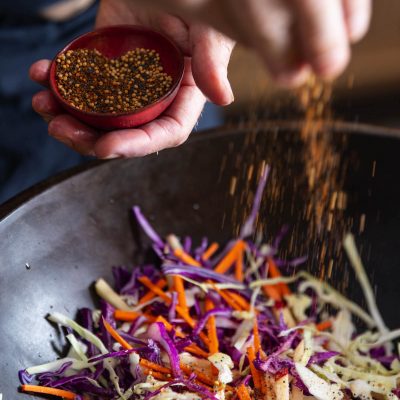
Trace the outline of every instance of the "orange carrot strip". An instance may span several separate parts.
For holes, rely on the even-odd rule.
[[[249,395],[248,388],[243,384],[241,384],[236,390],[236,392],[239,398],[239,400],[251,400],[250,393]]]
[[[207,358],[209,354],[196,345],[196,344],[193,343],[188,346],[184,349],[188,352],[202,357]],[[162,322],[165,326],[167,330],[172,330],[173,326],[163,317],[162,316],[158,316],[156,320],[156,322]],[[186,336],[185,334],[177,330],[175,330],[176,337],[177,336],[181,338],[185,338]]]
[[[207,326],[208,336],[210,344],[209,349],[211,354],[216,354],[219,350],[219,343],[217,333],[215,317],[213,315],[208,319],[207,324]],[[205,310],[210,312],[213,308],[214,310],[214,305],[212,301],[210,299],[206,298],[205,303]]]
[[[320,322],[316,325],[316,329],[319,331],[324,331],[330,329],[332,326],[332,321],[328,320]]]
[[[153,284],[149,278],[145,276],[142,276],[138,278],[139,282],[140,282],[150,290],[158,296],[162,298],[168,305],[171,303],[171,299],[165,292],[155,285]]]
[[[131,322],[137,319],[141,314],[137,312],[132,311],[128,311],[117,309],[114,312],[114,318],[117,320],[125,321],[127,322]]]
[[[235,277],[239,282],[243,282],[244,278],[243,258],[243,249],[241,249],[238,253],[238,257],[235,263]]]
[[[185,346],[185,350],[190,353],[204,358],[206,358],[210,355],[208,353],[197,346],[197,345],[193,343],[186,347]]]
[[[150,279],[145,276],[138,277],[138,279],[143,285],[154,292],[160,297],[169,305],[171,302],[171,298],[164,292],[153,284]],[[182,309],[182,307],[178,306],[176,308],[177,313],[181,316],[190,327],[193,328],[196,326],[196,323],[186,310]],[[204,343],[208,346],[209,342],[207,336],[200,332],[200,337]]]
[[[255,359],[254,347],[249,346],[247,350],[247,356],[249,360],[250,370],[253,379],[254,385],[256,389],[261,390],[261,378],[259,372],[256,368],[253,363]]]
[[[163,317],[162,316],[158,316],[156,320],[156,322],[160,322],[164,324],[167,330],[171,330],[174,329],[172,325]],[[178,331],[176,331],[176,335],[179,337],[184,338],[185,336],[182,332]]]
[[[142,297],[139,301],[138,304],[142,304],[146,303],[154,298],[156,295],[154,292],[150,291]],[[163,289],[167,285],[167,281],[165,279],[161,278],[155,284],[158,288]]]
[[[204,261],[206,261],[210,259],[210,257],[212,257],[219,248],[219,244],[215,242],[214,241],[204,253],[203,252],[202,259]]]
[[[275,301],[280,302],[282,301],[282,297],[280,292],[276,286],[274,285],[264,285],[262,288],[264,295],[268,298],[270,298]]]
[[[202,372],[196,369],[193,369],[181,363],[180,366],[181,370],[187,375],[191,375],[191,373],[195,373],[197,376],[197,380],[209,386],[213,387],[214,383],[214,379],[208,376]],[[140,363],[145,369],[151,370],[152,375],[155,376],[154,372],[169,375],[171,376],[171,370],[168,368],[159,365],[149,361],[145,359],[141,359]],[[231,389],[230,387],[226,387],[227,389]]]
[[[103,322],[106,329],[109,333],[117,342],[121,344],[121,346],[129,350],[134,348],[122,338],[107,321],[103,318]],[[140,361],[140,365],[143,365],[142,366],[158,372],[169,374],[171,374],[171,370],[158,364],[149,361],[145,359],[141,358]]]
[[[235,293],[236,292],[229,291],[227,290],[226,292],[235,302],[241,306],[244,310],[249,311],[251,307],[248,301],[239,294]]]
[[[141,358],[140,360],[140,364],[144,367],[155,371],[160,372],[164,374],[171,374],[171,369],[167,368],[155,363],[149,361],[145,359]]]
[[[175,249],[174,252],[175,257],[176,257],[181,261],[186,264],[193,266],[195,266],[200,267],[201,265],[198,261],[193,258],[188,254],[181,249]]]
[[[196,369],[189,367],[188,366],[181,363],[180,366],[183,372],[189,375],[193,373],[195,373],[197,377],[197,379],[206,384],[212,387],[213,387],[214,383],[215,383],[215,379]]]
[[[128,322],[132,322],[138,318],[140,316],[144,316],[150,322],[155,322],[157,318],[149,314],[145,313],[142,314],[134,311],[128,311],[116,309],[114,312],[114,317],[116,320]]]
[[[277,302],[281,302],[282,301],[282,297],[281,292],[278,287],[277,285],[264,285],[262,288],[262,290],[265,296]],[[267,265],[269,266],[269,264],[267,261]]]
[[[134,349],[133,348],[133,347],[121,337],[117,331],[103,318],[102,318],[104,326],[109,334],[113,337],[116,342],[117,342],[123,347],[128,350]]]
[[[239,306],[235,300],[234,300],[227,294],[223,291],[219,289],[213,285],[213,289],[219,294],[232,309],[239,311],[243,311],[242,307],[240,305]]]
[[[174,290],[177,292],[178,296],[178,303],[183,310],[188,311],[188,309],[186,301],[185,289],[183,279],[179,276],[173,276],[173,280]]]
[[[272,258],[268,258],[268,263],[269,267],[268,270],[268,274],[273,278],[277,278],[282,276],[276,264]],[[282,296],[289,295],[292,293],[289,287],[286,283],[280,283],[276,285],[279,289],[282,295]]]
[[[258,326],[258,322],[256,316],[254,319],[253,336],[254,334],[254,346],[255,354],[259,353],[261,349],[261,343]]]
[[[20,389],[24,392],[30,392],[34,393],[47,394],[56,396],[61,397],[65,399],[70,399],[72,400],[76,399],[77,395],[72,392],[64,390],[48,387],[39,386],[35,385],[22,385]]]
[[[148,375],[150,375],[159,380],[164,381],[169,381],[172,379],[171,376],[166,375],[156,371],[149,369],[144,369],[143,372]]]
[[[239,240],[233,246],[225,256],[219,263],[216,267],[214,271],[218,273],[223,274],[228,271],[228,270],[233,264],[236,260],[238,256],[238,252],[243,249],[245,245],[243,241]]]

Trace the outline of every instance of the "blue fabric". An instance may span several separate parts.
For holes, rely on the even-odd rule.
[[[32,185],[56,173],[83,162],[87,159],[79,155],[47,135],[47,124],[31,109],[31,96],[41,88],[29,79],[28,72],[30,65],[35,61],[42,58],[50,59],[73,38],[93,29],[94,19],[96,14],[97,4],[78,16],[64,23],[52,23],[36,18],[35,11],[51,1],[33,0],[16,0],[10,1],[0,0],[0,18],[3,23],[0,26],[0,203]]]

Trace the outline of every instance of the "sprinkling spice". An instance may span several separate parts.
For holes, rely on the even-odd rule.
[[[56,61],[57,65],[56,70],[57,87],[62,97],[71,105],[83,111],[105,113],[130,112],[153,103],[167,93],[172,84],[172,77],[163,71],[159,54],[154,50],[138,48],[128,52],[116,59],[109,59],[96,50],[80,49],[67,51],[59,56]]]

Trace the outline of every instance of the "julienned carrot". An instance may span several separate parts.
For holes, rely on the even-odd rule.
[[[264,285],[263,287],[262,285],[262,290],[265,296],[275,301],[276,302],[282,302],[282,295],[277,285]],[[268,261],[266,265],[269,266],[269,265]]]
[[[272,258],[268,258],[268,266],[269,266],[268,270],[268,274],[273,278],[277,278],[282,276],[276,264]],[[284,296],[289,295],[292,293],[290,289],[286,283],[280,283],[276,285],[279,289],[283,297]]]
[[[238,256],[238,252],[244,248],[245,244],[242,240],[238,240],[232,247],[222,260],[219,263],[215,268],[215,272],[223,274],[228,271],[230,267],[234,264]]]
[[[121,337],[117,331],[103,318],[102,318],[104,326],[109,334],[113,337],[116,342],[117,342],[123,347],[128,350],[134,349],[133,348],[133,347]]]
[[[160,322],[163,323],[166,328],[166,329],[170,331],[171,330],[175,328],[163,317],[162,316],[158,316],[156,320],[156,322]],[[185,336],[183,333],[177,330],[175,332],[176,337],[184,338]]]
[[[203,254],[202,257],[201,257],[203,261],[206,261],[210,259],[210,257],[212,257],[219,248],[219,244],[215,242],[213,242],[209,247]]]
[[[171,304],[171,298],[162,290],[154,284],[153,284],[149,278],[145,276],[142,276],[138,278],[139,283],[140,282],[154,293],[163,299],[167,304]]]
[[[171,376],[171,370],[158,364],[153,363],[144,359],[141,359],[140,363],[147,371],[151,371],[152,375],[156,377],[156,374],[162,374],[167,377],[167,378]],[[197,380],[207,385],[212,387],[214,383],[214,380],[205,374],[200,371],[191,368],[181,363],[180,366],[181,369],[185,374],[190,376],[193,373],[195,373],[197,377]]]
[[[256,357],[255,358],[254,348],[250,345],[247,350],[247,356],[249,360],[250,370],[253,380],[255,388],[261,391],[261,378],[259,372],[256,368],[253,363]]]
[[[173,378],[169,375],[169,376],[153,370],[144,368],[143,370],[144,374],[152,376],[157,379],[163,381],[169,381]]]
[[[215,317],[213,315],[208,319],[207,324],[207,328],[208,336],[210,343],[209,349],[211,354],[216,354],[219,350],[219,343],[217,333]],[[213,308],[214,310],[214,305],[212,301],[208,298],[206,298],[205,303],[205,309],[207,312],[212,310]]]
[[[132,322],[142,315],[140,313],[132,311],[128,311],[116,309],[114,312],[114,317],[117,321],[118,320],[129,322]]]
[[[203,350],[194,343],[193,343],[188,346],[184,349],[190,353],[206,358],[210,355],[209,354]],[[161,316],[157,317],[156,322],[161,322],[165,325],[166,329],[170,331],[170,330],[174,329],[172,325],[164,318],[164,317]],[[176,336],[181,338],[185,338],[186,336],[185,334],[177,330],[175,330],[175,334]]]
[[[259,332],[258,326],[258,322],[256,316],[254,319],[253,335],[254,339],[254,346],[255,354],[257,354],[260,352],[261,348],[261,344]]]
[[[173,276],[173,283],[174,289],[177,293],[178,297],[178,303],[181,308],[187,312],[188,310],[187,304],[186,301],[185,289],[183,279],[179,276]]]
[[[239,294],[236,293],[228,290],[225,292],[237,303],[246,311],[249,311],[251,307],[249,302]]]
[[[183,372],[188,375],[190,376],[192,373],[196,374],[197,378],[202,382],[212,387],[214,387],[213,386],[215,382],[214,378],[209,376],[206,374],[194,368],[188,367],[188,366],[181,363],[180,366]]]
[[[282,301],[282,297],[280,292],[276,286],[272,285],[264,285],[262,288],[262,290],[264,294],[267,298],[271,298],[273,300],[277,302],[281,302]]]
[[[222,290],[218,289],[217,287],[213,285],[213,288],[222,298],[232,309],[239,311],[243,311],[243,308],[232,298],[227,293]]]
[[[37,393],[44,394],[52,395],[64,398],[65,399],[69,399],[73,400],[77,398],[77,395],[74,393],[69,391],[48,387],[46,387],[34,385],[22,385],[21,388],[22,391],[27,392]]]
[[[147,321],[151,322],[155,322],[157,318],[149,314],[145,313],[141,313],[133,311],[128,311],[116,309],[114,312],[114,317],[116,320],[128,322],[132,322],[136,320],[139,316],[143,316],[146,317]]]
[[[151,370],[159,372],[164,374],[171,375],[171,371],[169,368],[161,366],[161,365],[154,363],[143,358],[141,358],[140,361],[140,365]]]
[[[238,252],[238,256],[237,259],[235,263],[235,277],[239,282],[243,282],[244,278],[243,256],[243,249],[242,249]]]
[[[319,331],[324,331],[330,329],[332,326],[332,321],[330,320],[325,320],[327,321],[323,321],[317,324],[316,325],[316,329]]]
[[[154,298],[156,295],[154,292],[150,291],[149,291],[139,300],[138,304],[142,304],[146,303]],[[167,281],[165,279],[161,278],[155,284],[158,288],[163,289],[167,285]]]
[[[236,390],[236,392],[238,396],[239,400],[251,400],[251,397],[246,386],[243,384],[241,384]]]
[[[174,250],[174,254],[179,260],[188,265],[200,267],[201,265],[200,263],[184,251],[183,250],[178,248]]]
[[[171,298],[164,292],[152,283],[150,279],[145,276],[138,277],[138,279],[143,285],[154,292],[165,301],[167,305],[171,305]],[[177,312],[185,321],[191,328],[195,328],[196,323],[186,310],[179,306],[177,306],[176,309]],[[209,343],[208,337],[201,332],[199,336],[208,347]]]

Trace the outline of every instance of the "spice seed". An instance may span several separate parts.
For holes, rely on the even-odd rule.
[[[58,57],[56,61],[56,73],[57,85],[63,98],[71,105],[84,111],[104,113],[113,112],[117,109],[125,112],[129,112],[148,105],[154,102],[168,92],[172,85],[172,77],[165,73],[161,64],[159,56],[154,50],[140,48],[129,51],[118,59],[109,59],[102,55],[99,51],[86,49],[70,50]]]

